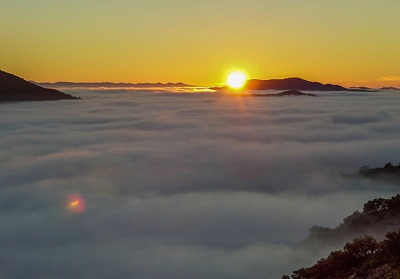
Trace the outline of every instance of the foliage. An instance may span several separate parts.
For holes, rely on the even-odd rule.
[[[366,278],[368,274],[372,273],[383,266],[388,267],[384,269],[380,268],[380,273],[385,273],[383,278],[400,278],[400,231],[388,233],[386,239],[381,242],[377,242],[377,240],[371,236],[366,236],[362,238],[353,240],[352,242],[346,243],[342,250],[331,252],[329,256],[318,261],[313,267],[303,268],[293,272],[291,279],[313,279],[348,278],[353,275],[358,276],[354,278]],[[290,278],[287,276],[282,279]]]
[[[352,278],[356,279],[365,278],[400,278],[400,231],[388,233],[383,241],[379,242],[371,236],[365,236],[354,240],[345,244],[343,250],[331,252],[329,256],[318,261],[314,266],[300,269],[293,272],[291,279],[345,279]],[[400,214],[400,194],[387,199],[378,198],[365,203],[362,212],[357,211],[344,219],[342,224],[337,228],[333,229],[316,226],[310,227],[310,237],[314,239],[325,240],[329,241],[331,237],[340,237],[341,233],[361,232],[378,222],[389,219]],[[387,168],[394,168],[392,164],[384,166]],[[282,279],[289,279],[288,275]],[[369,170],[366,166],[363,170]]]
[[[400,208],[400,194],[397,195],[392,197],[388,199],[386,199],[380,198],[369,201],[365,204],[364,205],[363,209],[363,213],[368,214],[372,214],[384,211],[393,210],[399,210]]]
[[[380,198],[369,201],[365,204],[364,203],[363,212],[369,214],[373,213],[377,213],[388,209],[388,206],[385,199],[381,198]]]
[[[387,163],[384,167],[376,168],[371,168],[367,165],[361,166],[358,171],[358,175],[360,175],[366,178],[374,179],[378,179],[386,181],[397,184],[400,183],[400,163],[396,166],[392,165],[391,163]]]

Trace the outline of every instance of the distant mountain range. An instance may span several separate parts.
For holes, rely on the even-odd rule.
[[[162,88],[185,87],[189,88],[197,86],[186,84],[181,82],[175,83],[124,83],[102,82],[66,82],[44,83],[30,82],[11,74],[0,70],[0,102],[21,101],[56,100],[67,99],[80,99],[54,89],[59,89],[64,88],[68,89],[77,88],[104,88],[108,89],[115,88]],[[305,95],[309,96],[313,95],[300,92],[293,93],[296,91],[341,91],[364,92],[374,91],[375,90],[367,87],[355,87],[347,88],[339,85],[331,84],[323,84],[319,82],[312,82],[296,77],[283,79],[271,79],[267,80],[253,79],[247,81],[244,90],[288,90],[279,94],[275,94],[272,96],[282,96],[291,95],[296,96]],[[218,90],[230,90],[226,85],[221,87],[212,87],[209,89]],[[379,90],[398,90],[398,88],[392,87],[384,87]]]
[[[400,88],[394,87],[382,87],[378,89],[369,87],[362,86],[360,87],[350,87],[350,89],[359,89],[367,91],[386,90],[400,90]]]
[[[247,81],[244,90],[281,90],[326,91],[340,91],[363,92],[369,92],[380,90],[366,87],[353,87],[347,88],[339,85],[331,84],[324,84],[317,82],[308,81],[297,77],[291,77],[293,78],[263,80],[257,79],[252,79]],[[180,82],[174,83],[128,83],[98,82],[68,82],[62,81],[53,83],[43,82],[44,83],[31,82],[44,87],[60,89],[63,88],[69,89],[76,88],[104,88],[108,89],[115,88],[162,88],[185,87],[189,88],[197,86]],[[218,86],[216,87],[211,87],[212,90],[229,90],[229,86]],[[381,90],[398,90],[398,88],[392,87],[385,87],[380,89]]]
[[[357,88],[346,88],[342,86],[333,84],[324,84],[317,82],[312,82],[300,78],[294,77],[292,78],[263,80],[255,79],[248,80],[246,84],[243,89],[246,90],[291,90],[314,91],[350,91],[361,92],[370,91],[369,89]],[[230,89],[226,86],[221,87],[213,87],[210,89],[219,90]]]
[[[177,83],[123,83],[101,82],[80,82],[82,83],[74,82],[56,82],[54,83],[35,83],[38,85],[46,87],[55,88],[145,88],[178,87],[195,87],[191,85],[179,82]]]
[[[80,99],[67,94],[63,93],[54,89],[47,89],[27,81],[21,78],[9,73],[0,70],[0,102],[25,101],[46,101],[51,100],[74,99]]]

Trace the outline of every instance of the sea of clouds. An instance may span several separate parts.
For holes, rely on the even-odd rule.
[[[78,278],[193,279],[278,278],[302,266],[310,265],[323,254],[297,249],[296,245],[307,237],[309,228],[314,225],[334,227],[371,198],[392,196],[398,192],[398,187],[365,180],[347,180],[341,174],[356,172],[361,165],[382,166],[389,161],[396,165],[400,160],[400,96],[398,91],[369,93],[318,93],[318,97],[240,97],[217,93],[185,93],[115,90],[84,90],[67,92],[84,99],[76,101],[5,103],[0,105],[0,278]],[[73,211],[68,204],[72,193],[81,200],[82,210]]]

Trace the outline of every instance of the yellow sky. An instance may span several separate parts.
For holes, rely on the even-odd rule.
[[[400,0],[193,0],[1,0],[0,17],[0,69],[16,74],[30,80],[41,81],[101,81],[124,82],[182,82],[199,85],[215,85],[223,83],[228,71],[235,69],[244,69],[250,78],[270,79],[296,76],[315,81],[361,86],[400,86]]]

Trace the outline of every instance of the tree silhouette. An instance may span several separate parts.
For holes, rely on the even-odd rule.
[[[388,279],[400,278],[400,231],[386,234],[386,239],[379,243],[373,236],[367,236],[354,240],[345,244],[343,250],[335,251],[331,252],[328,257],[321,259],[313,266],[306,268],[302,268],[293,272],[291,279],[346,279],[355,276],[355,278],[383,278]],[[378,277],[374,275],[370,277],[370,274],[380,273]],[[290,277],[286,276],[281,279],[287,279]]]

